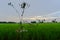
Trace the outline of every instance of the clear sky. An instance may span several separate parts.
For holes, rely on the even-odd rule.
[[[60,0],[20,0],[20,4],[21,3],[24,1],[28,3],[29,5],[30,3],[30,7],[28,8],[26,8],[24,15],[24,17],[35,16],[40,16],[49,14],[55,12],[60,11]],[[14,4],[15,8],[20,12],[21,15],[21,9],[18,4],[19,2],[19,0],[9,0],[11,1],[7,0],[0,0],[0,19],[4,18],[5,19],[9,17],[18,17],[18,15],[14,9],[10,6],[8,6],[8,4],[10,1]]]

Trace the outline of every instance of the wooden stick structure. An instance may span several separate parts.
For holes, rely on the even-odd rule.
[[[25,9],[27,5],[27,4],[28,3],[24,2],[20,5],[22,9],[21,20],[20,17],[19,12],[14,6],[11,2],[7,4],[11,6],[16,10],[16,11],[18,14],[20,20],[19,24],[21,25],[19,27],[21,28],[16,31],[20,33],[20,39],[23,40],[23,32],[28,31],[24,29],[23,28],[23,18]]]

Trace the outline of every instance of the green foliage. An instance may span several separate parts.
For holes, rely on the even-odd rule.
[[[51,21],[54,23],[57,23],[56,19],[55,19]]]
[[[20,24],[0,24],[0,40],[60,40],[60,23],[44,23],[40,24],[36,23],[32,24],[31,23],[29,24],[24,24],[22,25],[24,28],[22,28],[29,31],[25,32],[17,32],[15,31],[21,27],[21,25]],[[21,38],[23,35],[23,39]]]
[[[31,21],[31,23],[36,23],[36,21]]]

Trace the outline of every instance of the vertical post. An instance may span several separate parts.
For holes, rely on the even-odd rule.
[[[24,10],[26,6],[26,3],[22,3],[21,5],[22,11],[23,9],[21,16],[21,26],[20,30],[21,36],[21,40],[23,40],[23,29],[24,31],[23,27],[22,22],[23,24],[23,18]]]
[[[26,3],[24,1],[21,5],[22,10],[23,10],[21,15],[21,19],[20,23],[21,21],[20,25],[21,23],[21,28],[20,28],[22,32],[23,30],[23,26],[22,25],[23,21],[23,17],[25,6],[26,8]]]
[[[21,22],[20,20],[21,24],[20,22],[21,26],[21,30],[23,30],[23,25],[22,27],[23,19],[24,9],[23,10],[21,16]]]

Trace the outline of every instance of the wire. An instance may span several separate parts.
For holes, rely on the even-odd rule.
[[[20,15],[17,9],[13,6],[12,6],[18,14],[20,20]]]
[[[10,2],[11,4],[10,5],[16,10],[17,13],[17,12],[20,20],[20,16],[22,17],[24,13],[24,10],[25,8],[23,10],[23,11],[21,15],[19,14],[19,11],[14,7],[14,5]],[[28,6],[29,9],[30,5],[28,5],[28,3],[26,3],[26,6]],[[22,6],[20,5],[21,0],[19,0],[19,3],[18,4],[19,4],[19,6]],[[10,1],[10,0],[9,0]],[[14,3],[14,2],[13,3]],[[24,3],[24,2],[23,2]]]
[[[10,0],[9,0],[11,4],[10,3],[10,7],[11,5],[18,14],[19,18],[20,21],[20,15],[18,11],[11,2]]]

